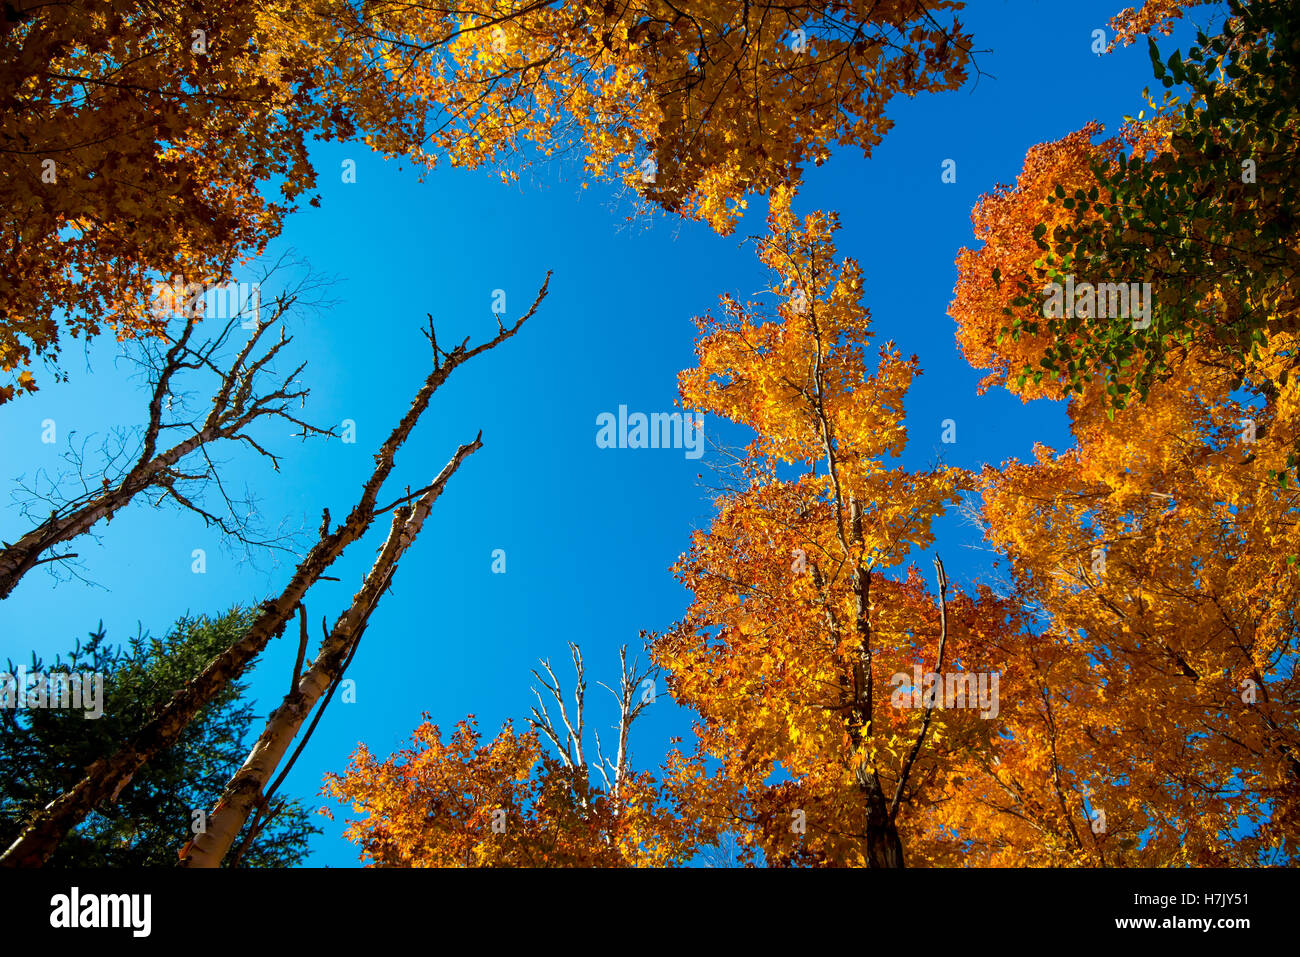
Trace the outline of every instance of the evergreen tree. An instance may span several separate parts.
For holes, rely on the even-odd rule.
[[[140,632],[123,647],[110,646],[102,621],[84,644],[79,640],[65,661],[60,655],[47,668],[34,653],[27,673],[46,675],[95,672],[103,674],[103,717],[88,718],[86,710],[74,708],[2,708],[0,716],[0,847],[11,845],[32,813],[77,783],[89,764],[108,755],[145,724],[151,714],[249,627],[255,612],[236,608],[218,617],[181,617],[162,641]],[[210,808],[247,753],[246,733],[256,716],[252,702],[243,701],[246,683],[233,683],[196,717],[173,747],[156,755],[120,792],[116,800],[100,807],[66,838],[49,861],[49,866],[138,867],[175,865],[180,850],[192,837],[193,812]],[[245,850],[238,867],[289,867],[303,860],[309,835],[320,832],[299,800],[274,801],[280,808]],[[18,670],[11,661],[5,670],[12,675]]]

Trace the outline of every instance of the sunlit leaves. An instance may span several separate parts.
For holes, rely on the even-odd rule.
[[[650,776],[636,773],[623,779],[616,798],[601,792],[543,751],[534,730],[519,735],[508,721],[494,739],[484,742],[472,717],[460,722],[447,742],[427,719],[413,732],[411,746],[379,762],[364,744],[358,747],[343,774],[327,774],[321,793],[351,806],[360,816],[349,821],[345,836],[359,846],[364,862],[390,867],[582,867],[661,866],[680,862],[683,832],[659,806],[659,792]]]
[[[910,473],[888,461],[904,449],[903,400],[917,367],[888,344],[873,349],[859,265],[836,257],[834,214],[793,215],[788,192],[773,197],[768,236],[759,241],[758,256],[771,270],[770,299],[754,304],[723,296],[723,317],[699,319],[698,364],[680,375],[683,404],[741,423],[755,433],[739,464],[744,479],[716,500],[717,513],[708,529],[696,533],[676,572],[693,594],[685,621],[656,644],[656,659],[667,671],[675,699],[700,713],[695,753],[674,758],[674,782],[688,811],[717,829],[736,831],[770,863],[866,865],[864,776],[877,777],[888,795],[920,730],[919,711],[890,707],[890,677],[936,661],[939,610],[915,571],[900,583],[882,574],[932,542],[931,521],[952,502],[967,480],[955,469]],[[945,713],[935,724],[907,795],[908,807],[930,800],[929,784],[944,754],[982,747],[987,729],[971,713]],[[956,600],[950,640],[970,669],[984,658],[980,621],[987,607],[964,596]],[[868,692],[859,659],[870,640],[873,689]],[[858,616],[858,586],[866,588],[871,610]]]
[[[647,201],[729,232],[751,195],[796,182],[804,165],[824,162],[834,144],[854,145],[869,153],[891,126],[883,111],[894,95],[955,88],[964,80],[970,42],[953,20],[945,26],[939,15],[961,5],[945,1],[921,7],[901,0],[868,6],[816,2],[791,6],[697,0],[662,2],[546,4],[477,0],[467,3],[367,4],[367,25],[384,39],[385,67],[395,75],[401,96],[438,105],[442,111],[414,121],[434,161],[440,149],[465,166],[574,152],[590,175],[619,178]],[[806,45],[791,42],[795,30],[804,30]]]

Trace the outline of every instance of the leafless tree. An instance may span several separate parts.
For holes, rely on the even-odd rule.
[[[438,348],[431,321],[428,336],[433,349],[434,367],[401,419],[375,455],[375,467],[347,518],[331,530],[330,513],[325,509],[316,543],[312,546],[279,596],[265,602],[245,634],[216,658],[152,717],[144,728],[114,754],[91,765],[80,782],[36,814],[0,860],[2,866],[36,866],[44,862],[66,834],[100,803],[111,799],[154,754],[171,745],[200,709],[232,681],[238,679],[302,606],[307,592],[350,544],[362,537],[381,513],[395,511],[389,536],[350,608],[342,614],[321,647],[315,663],[301,679],[295,674],[295,687],[269,719],[243,768],[236,774],[208,820],[207,833],[184,850],[188,864],[215,866],[225,855],[253,809],[262,800],[264,787],[313,705],[337,682],[374,608],[391,581],[398,560],[413,541],[434,501],[463,460],[481,446],[481,437],[459,447],[443,470],[431,483],[380,508],[378,496],[395,465],[395,459],[438,389],[458,366],[514,336],[540,305],[549,285],[549,274],[530,310],[509,328],[498,322],[499,334],[471,349],[468,338],[449,352]]]
[[[597,682],[613,695],[618,704],[617,747],[613,761],[604,755],[598,731],[593,733],[596,746],[596,763],[589,766],[584,750],[586,687],[585,667],[580,646],[570,641],[569,648],[576,674],[571,710],[548,659],[540,660],[547,677],[532,671],[557,709],[561,727],[557,727],[541,692],[534,686],[533,691],[538,703],[531,710],[530,725],[541,732],[552,744],[565,768],[572,772],[579,798],[585,807],[589,799],[590,774],[600,773],[607,794],[616,797],[630,767],[629,732],[635,720],[654,698],[636,694],[642,683],[657,672],[652,664],[640,669],[635,658],[629,665],[626,644],[620,648],[620,678],[618,688]]]
[[[230,319],[215,336],[199,341],[204,319],[193,314],[178,319],[166,340],[141,339],[127,359],[141,369],[148,382],[147,422],[139,430],[119,430],[105,440],[96,463],[91,463],[86,440],[63,455],[71,470],[56,479],[39,472],[30,484],[21,481],[15,495],[25,516],[38,523],[13,543],[0,542],[0,599],[7,598],[25,574],[37,566],[77,558],[76,552],[55,550],[109,520],[138,497],[156,507],[170,503],[199,516],[206,525],[219,528],[227,545],[244,548],[249,555],[261,550],[292,551],[292,535],[283,524],[272,530],[262,523],[249,493],[236,493],[220,475],[218,450],[243,446],[265,457],[277,472],[281,459],[270,449],[264,426],[278,421],[303,438],[333,436],[335,430],[312,424],[303,416],[309,390],[298,382],[306,363],[300,363],[287,373],[276,373],[276,364],[293,340],[285,331],[285,321],[313,280],[306,279],[272,301],[265,321]],[[204,409],[192,409],[197,380],[212,381]],[[233,349],[233,357],[223,362],[221,357]],[[247,340],[236,344],[245,331]]]
[[[206,828],[181,852],[181,867],[217,867],[226,856],[251,815],[257,815],[256,827],[266,826],[270,797],[301,751],[301,745],[272,788],[267,787],[291,744],[318,702],[322,702],[311,729],[328,706],[375,608],[393,580],[399,561],[414,542],[434,504],[463,460],[481,447],[481,432],[472,443],[460,446],[445,467],[430,484],[372,512],[369,519],[393,510],[389,534],[352,602],[326,634],[308,671],[300,673],[305,647],[301,642],[291,689],[271,716],[241,769],[234,775],[209,815]],[[477,349],[466,352],[464,344],[448,354],[439,350],[431,323],[427,335],[432,347],[434,367],[431,382],[450,362],[457,364],[513,335],[535,312],[546,293],[545,283],[529,311],[509,329],[500,324],[497,337]],[[411,409],[422,406],[419,395]]]

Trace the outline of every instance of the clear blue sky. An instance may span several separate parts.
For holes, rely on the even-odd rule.
[[[261,459],[229,454],[228,482],[257,492],[263,512],[317,528],[322,506],[344,515],[372,466],[371,457],[429,370],[429,350],[419,330],[432,312],[443,343],[493,333],[492,290],[505,289],[511,318],[529,306],[547,269],[555,270],[549,298],[519,336],[454,373],[399,458],[389,496],[427,484],[455,449],[482,428],[484,445],[457,473],[373,619],[348,675],[357,681],[357,704],[333,703],[285,787],[314,806],[323,772],[340,769],[359,740],[381,756],[400,748],[426,709],[445,731],[470,712],[490,736],[509,715],[521,724],[531,702],[529,669],[544,655],[568,678],[567,640],[579,641],[589,662],[591,725],[604,728],[615,716],[595,679],[615,680],[618,645],[677,620],[688,598],[668,569],[710,515],[709,454],[694,462],[678,450],[598,449],[594,440],[599,412],[673,410],[677,372],[693,362],[693,317],[715,306],[720,292],[750,298],[768,282],[744,237],[763,232],[767,201],[757,198],[733,238],[659,215],[631,223],[612,186],[579,189],[577,164],[538,168],[507,187],[490,174],[439,168],[421,183],[409,165],[383,161],[355,145],[316,148],[322,204],[294,215],[272,253],[291,248],[317,271],[337,277],[335,308],[297,321],[293,356],[307,359],[308,415],[318,423],[357,422],[357,443],[298,442],[278,428],[264,434],[285,457],[278,476]],[[1140,91],[1152,81],[1144,42],[1101,58],[1091,53],[1092,36],[1125,2],[993,2],[965,11],[986,76],[961,91],[890,104],[895,127],[869,161],[847,150],[808,173],[795,210],[834,209],[841,215],[840,252],[861,262],[876,334],[919,356],[923,371],[908,395],[906,466],[923,467],[938,459],[969,468],[1029,455],[1034,442],[1069,446],[1064,407],[1047,401],[1026,405],[1002,391],[976,396],[980,375],[959,356],[948,316],[958,248],[972,244],[969,213],[979,194],[1016,178],[1027,148],[1100,119],[1109,130],[1142,107]],[[0,607],[5,656],[62,652],[103,618],[112,639],[124,640],[138,625],[160,636],[180,614],[214,612],[279,591],[291,568],[252,568],[225,554],[196,516],[137,505],[75,545],[96,588],[33,572]],[[71,380],[0,408],[1,480],[53,467],[70,430],[81,436],[140,423],[147,399],[105,342],[92,346],[84,362],[79,342],[64,353]],[[381,522],[308,597],[314,636],[345,607],[388,527]],[[955,514],[938,523],[938,549],[955,583],[989,578],[989,557]],[[689,717],[662,695],[632,737],[637,766],[656,766],[671,734],[686,734]],[[287,637],[267,650],[251,679],[260,714],[278,705],[297,648]],[[313,842],[309,864],[353,867],[357,851],[339,837],[344,813]],[[13,508],[0,510],[0,538],[12,540],[28,528]],[[50,417],[60,426],[59,446],[40,444],[41,421]],[[958,443],[940,444],[940,422],[956,419]],[[207,574],[190,572],[194,548],[208,550]],[[356,159],[357,183],[341,183],[340,163]],[[940,183],[940,166],[957,160],[957,184]],[[493,575],[491,552],[506,549],[507,573]],[[705,433],[724,435],[711,417]]]

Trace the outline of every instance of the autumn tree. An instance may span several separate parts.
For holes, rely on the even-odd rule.
[[[1114,863],[1117,844],[1132,841],[1134,820],[1123,816],[1110,787],[1116,782],[1115,752],[1101,753],[1095,741],[1094,709],[1106,692],[1091,680],[1090,657],[1095,649],[1080,641],[1069,641],[1045,628],[1037,609],[1012,574],[1009,595],[983,596],[985,609],[998,616],[998,626],[986,632],[983,651],[1000,669],[998,722],[981,747],[950,754],[944,770],[947,788],[943,798],[916,807],[912,816],[913,844],[922,850],[926,862],[934,866],[1102,866]],[[1141,761],[1141,753],[1131,750],[1119,756]]]
[[[83,711],[62,709],[0,710],[0,759],[6,772],[0,780],[0,841],[7,847],[32,814],[81,778],[86,766],[112,753],[123,739],[134,734],[153,712],[235,639],[252,620],[253,612],[237,608],[218,616],[182,617],[161,639],[142,632],[114,645],[102,625],[67,654],[47,663],[33,655],[27,674],[99,674],[103,676],[102,714],[89,721]],[[206,706],[170,747],[155,754],[112,799],[103,803],[62,843],[47,864],[56,867],[164,867],[176,864],[176,847],[190,834],[195,811],[206,807],[242,759],[244,741],[257,719],[244,682],[233,682]],[[306,856],[308,838],[319,830],[300,800],[283,796],[275,803],[273,820],[252,840],[240,863],[254,867],[289,867]],[[6,675],[16,674],[11,660]]]
[[[535,834],[534,822],[521,814],[532,798],[528,779],[540,755],[536,734],[519,735],[508,721],[494,740],[484,744],[472,716],[459,723],[449,740],[444,743],[440,729],[427,720],[412,733],[411,746],[380,763],[363,743],[358,746],[342,775],[328,775],[322,792],[352,805],[352,811],[366,816],[349,822],[345,837],[360,846],[361,858],[378,866],[481,866],[486,860],[526,864]]]
[[[1186,104],[1167,98],[1150,121],[1131,125],[1119,138],[1094,147],[1081,132],[1051,147],[1054,162],[1028,161],[1017,190],[1042,202],[1031,234],[1036,250],[1031,264],[1015,263],[992,274],[1018,292],[1007,306],[999,334],[1015,337],[1040,333],[1019,373],[1033,378],[1058,377],[1075,393],[1094,373],[1104,377],[1115,409],[1133,397],[1146,398],[1153,384],[1186,358],[1193,343],[1210,347],[1233,373],[1244,376],[1247,358],[1274,334],[1300,326],[1296,282],[1300,261],[1295,170],[1300,130],[1297,59],[1300,39],[1289,3],[1231,3],[1227,21],[1217,36],[1198,31],[1194,47],[1162,58],[1154,39],[1148,41],[1156,78],[1165,86],[1189,89]],[[1097,302],[1073,302],[1049,311],[1043,289],[1067,284],[1099,290]],[[1001,231],[994,244],[1017,244],[1018,236],[1010,222],[993,225],[981,209],[982,227]],[[1116,294],[1144,286],[1150,299],[1140,314]],[[1282,365],[1278,385],[1284,385],[1293,367]],[[1036,216],[1017,201],[1018,211]]]
[[[626,647],[621,649],[618,685],[603,685],[617,702],[614,746],[607,755],[598,731],[588,737],[587,674],[580,647],[569,644],[576,677],[569,696],[547,660],[534,675],[544,690],[534,689],[538,705],[532,709],[529,730],[520,734],[508,720],[494,739],[485,743],[472,715],[459,722],[447,742],[428,718],[413,732],[411,746],[379,762],[364,744],[359,745],[342,774],[327,774],[321,792],[363,816],[349,821],[345,836],[360,847],[362,860],[380,867],[598,867],[661,866],[681,863],[689,856],[691,825],[676,818],[651,774],[633,771],[628,736],[637,717],[655,700],[643,685],[652,672],[628,661]]]
[[[0,371],[15,377],[0,388],[0,403],[37,388],[31,365],[56,358],[62,335],[155,335],[162,331],[149,306],[158,280],[220,285],[278,234],[284,219],[318,182],[307,148],[312,138],[355,141],[428,167],[443,159],[468,167],[499,160],[515,173],[530,153],[580,152],[593,175],[615,174],[653,203],[729,230],[748,195],[796,180],[803,165],[825,161],[832,143],[857,144],[868,151],[890,127],[883,110],[894,95],[955,88],[964,80],[970,41],[947,15],[956,2],[797,5],[658,2],[554,4],[519,0],[475,0],[469,4],[313,1],[142,4],[102,0],[76,4],[18,1],[6,7],[0,45],[0,234],[12,267],[0,281]]]
[[[869,153],[891,126],[884,110],[894,96],[957,88],[965,79],[971,41],[951,14],[958,2],[805,3],[619,0],[558,5],[520,0],[396,3],[371,2],[364,28],[371,30],[404,95],[437,103],[446,110],[418,128],[432,160],[443,150],[457,163],[473,165],[510,157],[526,142],[544,156],[576,151],[594,176],[614,175],[651,203],[730,232],[750,195],[797,182],[804,166],[824,162],[833,144],[854,145]]]
[[[1010,736],[990,760],[966,762],[963,779],[983,810],[963,817],[955,806],[934,815],[934,830],[961,828],[974,862],[1162,866],[1243,866],[1294,861],[1296,849],[1296,653],[1294,531],[1300,516],[1293,451],[1300,434],[1293,369],[1297,345],[1280,271],[1244,247],[1241,260],[1213,251],[1215,231],[1234,218],[1272,214],[1250,208],[1276,180],[1243,183],[1236,159],[1233,177],[1195,200],[1200,219],[1162,220],[1182,188],[1212,168],[1227,169],[1217,146],[1253,124],[1255,114],[1222,118],[1218,134],[1161,153],[1154,166],[1135,165],[1124,143],[1156,142],[1207,113],[1129,126],[1118,139],[1094,146],[1095,126],[1031,151],[1017,185],[983,198],[973,217],[983,248],[961,252],[952,314],[967,358],[1023,399],[1067,396],[1073,446],[1060,451],[1038,446],[1033,461],[986,469],[979,483],[990,542],[1008,559],[1015,600],[1027,611],[1025,649],[1036,694],[1009,696],[1004,716]],[[1072,224],[1090,220],[1105,235],[1114,196],[1097,185],[1100,174],[1125,178],[1141,167],[1165,193],[1150,193],[1151,223],[1166,222],[1186,239],[1165,249],[1151,232],[1150,250],[1113,246],[1103,269],[1139,268],[1157,293],[1151,333],[1123,321],[1039,324],[1017,314],[1021,335],[1002,334],[1008,311],[1025,310],[1015,287],[1043,279],[1040,241],[1070,240]],[[1158,311],[1181,297],[1185,308],[1203,310],[1194,324],[1156,326]],[[1117,369],[1091,361],[1123,336],[1133,336]],[[1239,9],[1232,43],[1253,44],[1250,12]],[[1037,364],[1038,375],[1016,374],[1051,350],[1071,355],[1067,364]],[[1223,96],[1259,88],[1235,70]],[[1257,49],[1243,61],[1271,71],[1274,57]],[[1153,337],[1163,329],[1174,345],[1164,351]]]
[[[995,748],[1002,763],[968,763],[964,780],[985,805],[982,813],[944,822],[964,829],[975,862],[1163,866],[1248,866],[1295,861],[1300,768],[1297,759],[1297,606],[1300,572],[1289,560],[1300,515],[1300,493],[1271,479],[1285,464],[1298,430],[1295,382],[1268,400],[1258,388],[1236,391],[1231,372],[1192,361],[1138,404],[1114,413],[1097,387],[1070,408],[1075,445],[1059,453],[1039,446],[1034,461],[987,469],[980,483],[991,542],[1011,561],[1018,600],[1035,608],[1021,652],[1033,658],[1037,695],[1004,693],[1004,718],[1011,736]]]
[[[696,752],[672,757],[672,780],[709,827],[702,840],[736,831],[770,863],[902,867],[910,809],[943,793],[949,755],[986,746],[991,725],[974,710],[942,709],[914,683],[914,672],[989,671],[989,636],[1002,627],[1002,618],[968,596],[950,595],[942,566],[936,561],[938,594],[930,594],[915,570],[900,581],[884,574],[933,542],[932,520],[955,501],[969,480],[951,467],[912,473],[887,463],[904,449],[903,400],[918,365],[886,342],[869,366],[870,320],[862,305],[862,271],[852,259],[835,260],[835,215],[815,213],[799,221],[792,213],[787,192],[773,197],[768,236],[759,244],[759,259],[772,270],[775,316],[761,306],[723,296],[724,319],[699,319],[698,365],[681,374],[681,402],[752,428],[756,436],[738,460],[739,480],[717,500],[717,514],[708,530],[697,532],[676,570],[694,597],[683,623],[655,644],[655,661],[664,669],[675,700],[698,711]]]
[[[36,387],[30,365],[54,357],[64,334],[90,336],[108,328],[121,338],[161,334],[165,328],[152,309],[154,282],[179,277],[184,283],[222,283],[249,257],[261,253],[296,200],[316,181],[305,147],[311,133],[334,139],[352,134],[351,119],[316,95],[331,68],[321,52],[337,45],[343,24],[331,13],[347,6],[330,0],[291,4],[251,2],[141,3],[99,0],[47,3],[20,0],[7,6],[0,39],[0,234],[9,267],[0,280],[0,370],[17,377],[0,388],[0,403]],[[262,195],[263,184],[278,181],[278,201]],[[336,63],[343,73],[355,64],[341,53]]]

